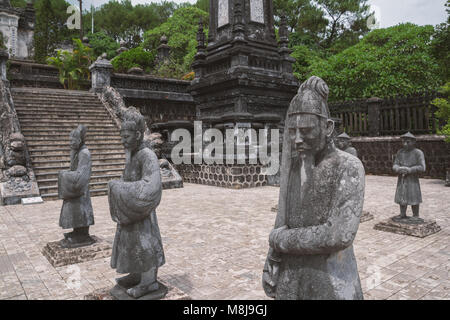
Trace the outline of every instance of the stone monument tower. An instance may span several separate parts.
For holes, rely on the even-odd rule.
[[[190,92],[195,99],[197,120],[201,120],[205,128],[228,129],[251,128],[256,129],[265,128],[269,129],[282,127],[286,111],[298,88],[298,83],[292,72],[292,64],[295,60],[291,56],[288,47],[288,33],[285,21],[282,17],[279,31],[280,39],[277,43],[275,32],[272,0],[210,0],[210,14],[208,44],[206,45],[201,21],[197,35],[198,51],[192,66],[196,76],[190,85]]]

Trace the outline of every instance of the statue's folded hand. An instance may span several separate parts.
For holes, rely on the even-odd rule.
[[[272,230],[269,237],[269,243],[272,248],[277,251],[284,252],[287,250],[284,246],[284,241],[286,236],[286,232],[289,228],[285,225],[283,226]]]

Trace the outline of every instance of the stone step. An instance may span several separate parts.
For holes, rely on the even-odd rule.
[[[33,128],[31,129],[28,125],[27,128],[21,130],[22,134],[26,137],[50,136],[55,135],[61,136],[62,135],[69,135],[71,131],[78,126],[58,128],[47,128],[43,127]],[[119,130],[114,127],[104,128],[88,127],[87,136],[98,135],[116,135],[120,136]]]
[[[39,121],[48,122],[57,120],[76,121],[94,121],[99,122],[106,121],[110,122],[111,119],[106,113],[102,115],[100,114],[96,115],[92,115],[84,113],[77,114],[51,113],[35,113],[33,114],[18,114],[18,119],[28,120],[32,119],[36,120],[37,115],[39,115]]]
[[[70,157],[69,155],[61,159],[51,160],[45,159],[47,160],[35,160],[34,156],[32,162],[34,167],[51,167],[55,166],[66,167],[68,168],[70,165]],[[125,154],[124,156],[123,154],[121,158],[105,158],[105,157],[93,159],[91,154],[91,160],[93,165],[105,165],[111,163],[120,163],[124,164],[125,162]]]
[[[95,108],[72,108],[65,110],[61,108],[46,107],[40,108],[16,108],[17,115],[23,115],[34,114],[32,115],[41,114],[51,114],[76,115],[84,114],[95,115],[105,115],[105,111],[102,106]]]
[[[39,186],[39,187],[41,194],[57,194],[58,192],[58,186],[56,185],[52,185],[54,186]],[[97,190],[107,189],[107,183],[109,182],[95,182],[93,183],[89,183],[89,187],[90,193],[91,193]]]
[[[45,163],[49,163],[53,161],[69,161],[70,157],[69,152],[68,154],[60,155],[33,155],[33,162],[34,164]],[[125,159],[125,154],[124,152],[106,153],[108,152],[92,153],[91,151],[91,158],[94,162],[94,160],[99,160],[106,159],[104,160],[117,159]]]
[[[26,124],[26,128],[22,128],[22,132],[27,131],[33,132],[36,131],[45,131],[49,130],[69,132],[78,126],[77,124],[68,123],[64,124],[56,123],[50,123],[46,125],[41,123],[31,123],[31,122]],[[114,124],[101,124],[95,123],[88,127],[88,131],[90,132],[93,130],[115,130],[119,131]]]
[[[62,133],[60,134],[48,134],[44,135],[42,134],[28,135],[24,135],[26,139],[27,143],[32,142],[36,142],[36,143],[44,141],[59,141],[57,142],[65,141],[68,145],[69,141],[69,133],[64,134]],[[86,133],[86,143],[90,143],[92,144],[98,141],[109,141],[120,142],[121,138],[118,133],[106,135],[98,134],[92,134]]]
[[[112,180],[116,179],[120,179],[122,172],[117,173],[109,175],[91,175],[90,183],[103,183],[105,184]],[[39,182],[39,188],[43,187],[56,186],[58,182],[58,178],[56,178],[51,179],[40,179]]]
[[[48,163],[42,166],[34,166],[34,171],[40,173],[47,172],[51,172],[63,170],[68,170],[70,165],[70,163],[60,162],[58,163]],[[93,170],[98,169],[114,169],[125,166],[125,161],[121,161],[116,159],[112,162],[97,162],[92,164],[92,168]]]
[[[42,140],[34,139],[30,140],[26,139],[27,146],[34,149],[38,146],[43,146],[44,148],[48,146],[55,147],[61,146],[62,147],[66,146],[69,147],[69,138],[65,136],[60,136],[60,139],[40,139]],[[95,146],[106,145],[121,145],[121,140],[119,136],[113,137],[100,138],[98,139],[94,138],[86,139],[86,143],[87,147],[97,145]]]
[[[58,149],[61,151],[70,151],[67,140],[66,142],[61,142],[49,143],[49,141],[42,141],[42,143],[37,142],[29,143],[27,141],[27,145],[31,151],[37,150],[54,150]],[[87,141],[86,145],[91,151],[91,146],[94,149],[100,147],[108,147],[113,148],[116,150],[124,147],[120,141],[111,142],[109,141],[97,142]]]
[[[93,169],[92,171],[92,175],[106,175],[117,174],[122,173],[124,168],[119,168],[99,169]],[[42,179],[57,179],[59,174],[59,170],[56,171],[46,172],[35,173],[38,182]]]
[[[106,196],[108,191],[107,188],[102,188],[104,189],[98,189],[90,191],[90,195],[91,197],[100,196]],[[41,198],[42,197],[44,201],[50,201],[59,200],[58,195],[57,193],[52,193],[50,194],[41,194]]]
[[[31,100],[27,101],[22,99],[14,99],[14,105],[16,109],[37,108],[59,108],[67,110],[72,107],[77,108],[99,108],[104,107],[99,100],[85,101],[76,100],[74,101],[68,101],[65,99],[59,101],[53,100],[47,100],[37,101]]]
[[[70,154],[70,148],[67,146],[63,147],[57,148],[52,147],[46,148],[37,148],[33,149],[29,148],[29,152],[31,157],[37,156],[57,156],[66,155]],[[113,147],[109,145],[105,146],[104,145],[100,146],[87,146],[92,155],[99,153],[109,152],[116,153],[125,153],[124,149],[122,144]]]
[[[79,90],[68,90],[64,89],[46,88],[24,87],[16,87],[11,89],[13,93],[38,94],[60,95],[84,96],[95,96],[95,93],[87,91]]]
[[[39,122],[40,125],[45,126],[55,125],[56,126],[73,126],[74,128],[80,124],[80,119],[60,119],[56,122],[55,123],[55,119],[51,119],[47,120],[43,119],[40,119]],[[90,119],[88,120],[84,119],[82,123],[86,125],[96,126],[97,125],[101,126],[106,125],[114,125],[113,121],[110,118],[109,121],[103,121],[99,122],[98,120],[94,119]],[[34,119],[26,118],[28,119],[23,119],[19,118],[19,121],[22,127],[26,128],[30,124],[36,124],[36,120]]]

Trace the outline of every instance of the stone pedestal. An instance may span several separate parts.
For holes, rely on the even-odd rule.
[[[436,222],[431,220],[425,220],[420,218],[416,219],[411,217],[408,217],[403,219],[399,219],[395,216],[376,224],[374,227],[375,230],[378,230],[390,232],[398,234],[407,235],[423,238],[430,235],[435,233],[441,230],[440,226],[438,226]]]
[[[111,74],[113,71],[113,67],[109,60],[108,61],[104,55],[101,55],[89,68],[91,75],[92,84],[91,91],[96,92],[102,92],[103,88],[109,86],[111,82]]]
[[[21,180],[17,185],[14,181],[8,181],[0,184],[0,205],[12,205],[21,204],[21,199],[26,198],[39,197],[40,195],[38,186],[36,181],[30,181],[26,182]]]
[[[374,219],[374,216],[367,211],[363,211],[361,216],[360,219],[360,223],[361,223]]]
[[[93,260],[107,257],[111,256],[112,248],[110,244],[104,240],[99,238],[95,236],[91,236],[95,241],[95,243],[84,247],[72,248],[63,248],[60,243],[60,241],[51,242],[46,245],[43,249],[42,253],[54,267],[58,267],[66,265],[79,263]]]
[[[134,298],[128,295],[126,291],[128,288],[123,287],[117,284],[110,291],[111,296],[117,300],[159,300],[163,298],[167,295],[168,291],[168,290],[167,286],[166,286],[160,282],[158,282],[159,286],[158,290],[153,291],[139,298]]]
[[[117,290],[123,291],[118,293],[119,295],[124,294],[126,295],[123,300],[153,300],[155,299],[148,299],[156,295],[159,293],[152,294],[142,297],[138,299],[134,299],[128,296],[121,288],[116,285],[116,286],[112,288],[105,288],[97,290],[85,296],[83,300],[121,300],[123,299],[118,298],[114,295],[112,295],[110,291]],[[162,282],[159,282],[161,287],[165,288],[166,292],[164,296],[159,300],[191,300],[191,297],[182,291],[175,287],[166,284]]]

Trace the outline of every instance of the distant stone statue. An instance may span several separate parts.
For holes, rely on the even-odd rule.
[[[61,246],[67,248],[73,248],[92,244],[96,241],[89,235],[89,227],[94,224],[94,218],[89,189],[89,184],[92,164],[90,152],[86,146],[85,142],[87,127],[83,125],[80,125],[70,133],[70,170],[64,170],[59,172],[58,187],[59,198],[64,199],[60,215],[59,225],[64,229],[73,228],[73,231],[64,234],[65,239],[61,240]]]
[[[111,259],[111,266],[119,273],[128,273],[128,275],[117,279],[117,284],[126,290],[127,294],[134,298],[138,298],[158,290],[157,271],[165,262],[163,247],[155,210],[160,203],[162,192],[162,186],[159,162],[155,153],[143,144],[145,125],[143,116],[134,108],[130,107],[125,113],[121,128],[121,135],[126,153],[126,165],[121,179],[110,181],[108,187],[110,213],[113,221],[117,222],[117,229]]]
[[[312,77],[300,86],[298,93],[292,100],[287,113],[284,135],[278,212],[274,227],[269,238],[270,247],[263,272],[263,287],[267,295],[276,299],[300,300],[305,299],[363,299],[361,286],[352,244],[358,229],[364,201],[365,173],[361,160],[335,148],[332,136],[335,125],[330,118],[327,103],[329,89],[325,82],[317,77]]]
[[[425,160],[423,152],[415,147],[416,141],[416,137],[409,132],[401,136],[403,144],[403,148],[398,151],[394,160],[393,171],[399,175],[395,197],[395,203],[400,204],[400,215],[392,219],[395,221],[405,221],[406,217],[407,205],[411,205],[413,213],[413,220],[420,220],[419,215],[419,206],[422,201],[422,197],[418,175],[426,170]]]
[[[351,144],[351,138],[344,132],[336,137],[336,145],[339,149],[355,156],[355,157],[359,156],[357,155],[357,151]]]

